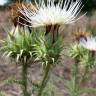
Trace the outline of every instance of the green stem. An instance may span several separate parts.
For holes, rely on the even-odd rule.
[[[81,77],[81,81],[79,82],[85,82],[86,78],[87,78],[88,68],[86,65],[84,72]]]
[[[77,92],[78,94],[77,90],[78,91],[77,87],[78,89],[77,83],[79,86],[78,82],[79,84],[78,79],[78,60],[75,60],[75,64],[73,65],[72,78],[74,79],[74,83],[73,94],[72,96],[78,96]]]
[[[74,72],[75,82],[75,87],[77,83],[78,85],[78,60],[76,60],[74,68]]]
[[[27,69],[28,67],[26,62],[23,62],[22,69],[22,83],[23,89],[22,87],[23,96],[29,96],[27,90]]]
[[[48,64],[46,67],[43,79],[41,84],[40,89],[37,96],[41,96],[44,89],[45,88],[48,81],[49,72],[50,70],[51,64]]]

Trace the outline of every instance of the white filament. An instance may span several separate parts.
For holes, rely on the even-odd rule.
[[[93,36],[89,37],[85,38],[87,39],[81,38],[80,40],[80,44],[85,48],[92,51],[96,51],[96,37],[91,37]]]
[[[28,22],[33,25],[32,26],[32,27],[47,26],[45,25],[56,24],[70,24],[76,21],[81,18],[81,17],[85,15],[85,14],[81,16],[78,19],[77,17],[81,10],[83,6],[82,7],[82,3],[81,0],[77,0],[76,2],[73,2],[73,0],[65,0],[64,4],[63,5],[63,0],[59,0],[57,4],[54,4],[55,0],[47,0],[47,4],[46,5],[44,0],[39,0],[39,2],[38,2],[35,0],[35,5],[37,9],[38,10],[33,11],[29,9],[24,6],[23,5],[23,9],[24,10],[20,9],[19,10],[25,17],[27,21]]]

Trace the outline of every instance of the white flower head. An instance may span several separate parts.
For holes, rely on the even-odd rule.
[[[88,37],[85,39],[86,38],[81,38],[80,40],[80,44],[85,48],[91,51],[96,51],[96,37],[94,37],[90,36],[92,37]]]
[[[83,7],[82,4],[81,0],[77,0],[75,3],[73,0],[65,0],[65,2],[62,1],[64,0],[58,0],[58,1],[55,5],[55,1],[57,0],[47,0],[47,5],[44,0],[39,0],[39,2],[38,2],[35,0],[35,5],[37,9],[38,10],[32,11],[34,10],[30,10],[24,6],[23,7],[23,11],[22,9],[18,10],[25,16],[27,22],[28,22],[32,24],[32,27],[36,27],[50,25],[61,24],[59,25],[64,24],[69,24],[74,22],[81,18],[82,16],[78,18],[77,17]]]

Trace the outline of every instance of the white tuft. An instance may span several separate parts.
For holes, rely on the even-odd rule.
[[[96,37],[91,37],[93,36],[89,37],[85,38],[87,39],[81,38],[80,40],[80,44],[85,48],[91,51],[96,51]]]
[[[65,0],[64,4],[63,5],[63,0],[59,0],[57,4],[54,4],[55,0],[47,0],[47,4],[46,5],[44,0],[39,0],[39,2],[38,2],[35,0],[35,5],[37,9],[37,10],[34,11],[29,9],[24,6],[23,5],[23,9],[24,10],[20,9],[19,10],[25,17],[27,21],[28,22],[32,24],[32,27],[36,27],[49,25],[60,24],[60,25],[63,24],[70,24],[76,21],[81,18],[81,17],[85,15],[85,14],[78,18],[77,17],[79,14],[83,6],[82,7],[82,3],[81,0],[77,0],[76,2],[73,2],[73,0]]]

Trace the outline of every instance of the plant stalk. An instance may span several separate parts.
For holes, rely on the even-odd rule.
[[[23,89],[22,87],[23,96],[29,96],[27,90],[27,69],[28,67],[27,62],[23,62],[22,67],[22,83]]]
[[[44,74],[44,76],[41,84],[40,89],[37,96],[42,96],[42,93],[47,84],[47,83],[49,79],[49,75],[51,64],[48,64],[46,67]]]
[[[76,58],[75,63],[73,66],[72,76],[74,79],[74,83],[73,96],[78,96],[77,92],[78,94],[77,90],[78,91],[79,80],[78,82],[78,58],[77,60]]]

